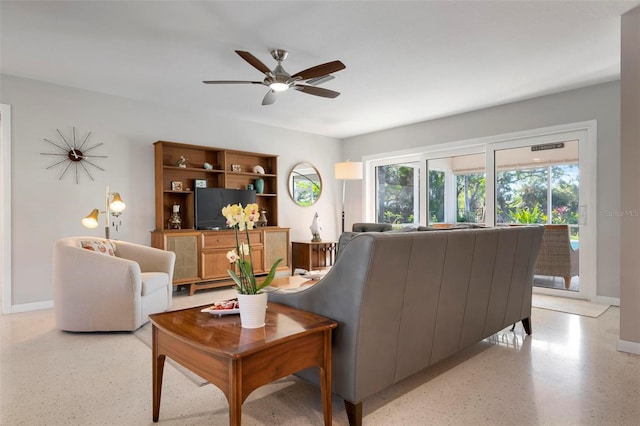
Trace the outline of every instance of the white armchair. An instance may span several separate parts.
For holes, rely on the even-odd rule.
[[[175,259],[175,253],[128,242],[110,240],[115,247],[115,256],[96,252],[82,247],[84,242],[104,241],[95,237],[70,237],[57,240],[54,247],[53,266],[54,290],[54,309],[57,327],[62,330],[87,332],[94,331],[130,331],[135,330],[147,322],[149,314],[166,311],[171,305],[173,288],[172,284]]]

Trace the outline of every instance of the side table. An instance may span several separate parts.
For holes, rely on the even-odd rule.
[[[331,241],[313,242],[310,241],[306,242],[292,242],[292,255],[291,274],[293,275],[297,267],[308,271],[330,267],[334,264],[335,260],[337,245],[336,241]]]
[[[319,373],[324,422],[325,426],[332,425],[332,396],[331,339],[332,331],[337,325],[336,321],[308,312],[277,303],[269,303],[266,318],[266,325],[258,329],[245,329],[241,327],[239,315],[216,316],[201,312],[203,306],[149,315],[152,325],[152,344],[153,422],[158,422],[160,408],[164,363],[167,356],[202,377],[223,391],[229,403],[229,426],[241,426],[242,404],[251,392],[263,385],[310,367],[319,366]]]

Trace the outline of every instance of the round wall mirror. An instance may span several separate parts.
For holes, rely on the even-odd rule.
[[[303,162],[295,165],[290,171],[288,179],[288,191],[293,201],[298,205],[304,207],[313,205],[320,197],[322,190],[322,182],[321,177],[317,169],[311,163]]]

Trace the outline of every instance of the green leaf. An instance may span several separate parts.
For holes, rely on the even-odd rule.
[[[272,282],[275,276],[276,271],[277,267],[279,264],[283,259],[280,258],[273,264],[271,268],[269,273],[261,285],[258,286],[256,290],[258,291],[267,286]]]
[[[242,284],[241,280],[234,271],[233,271],[229,269],[227,271],[229,275],[234,281],[237,285],[238,287],[242,288]]]

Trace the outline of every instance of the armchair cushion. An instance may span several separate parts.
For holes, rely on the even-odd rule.
[[[115,247],[110,241],[106,240],[99,240],[82,240],[81,243],[82,248],[99,253],[108,255],[115,256]]]

